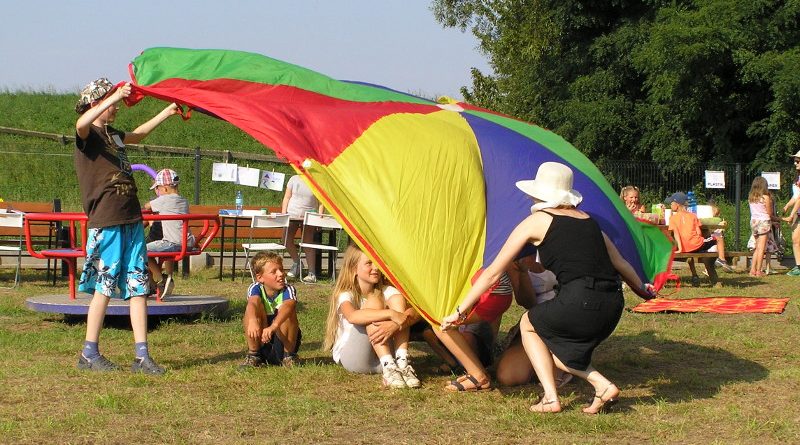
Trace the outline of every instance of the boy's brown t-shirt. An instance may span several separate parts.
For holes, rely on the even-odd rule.
[[[141,221],[141,207],[137,197],[137,188],[132,175],[131,165],[128,159],[123,141],[125,133],[108,126],[103,128],[92,125],[89,134],[85,140],[76,135],[76,149],[74,153],[74,161],[79,183],[84,211],[88,216],[88,228],[99,228],[132,223]]]

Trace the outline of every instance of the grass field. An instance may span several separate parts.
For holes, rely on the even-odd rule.
[[[776,275],[757,280],[742,274],[721,273],[724,289],[681,288],[676,298],[730,295],[792,298],[785,312],[779,315],[635,314],[626,310],[616,331],[595,353],[595,365],[619,385],[623,392],[618,411],[592,418],[579,410],[591,395],[591,388],[583,382],[568,385],[562,396],[565,412],[555,415],[535,415],[526,409],[541,394],[537,385],[495,389],[486,393],[452,394],[442,391],[447,379],[432,372],[438,363],[424,345],[414,343],[412,353],[424,387],[420,390],[381,390],[379,375],[352,375],[332,363],[320,344],[331,284],[298,285],[300,322],[304,333],[303,365],[292,369],[264,368],[242,372],[237,369],[245,349],[240,321],[247,283],[217,280],[213,270],[197,271],[188,279],[177,279],[179,293],[221,295],[232,301],[228,313],[190,318],[151,320],[150,343],[153,356],[169,369],[164,377],[150,377],[126,373],[94,374],[77,371],[75,365],[86,327],[82,320],[27,311],[23,300],[32,295],[67,292],[62,280],[56,289],[44,282],[43,272],[25,270],[22,288],[0,291],[0,443],[389,443],[393,444],[544,443],[800,443],[800,355],[796,346],[800,341],[798,278]],[[101,338],[101,351],[117,363],[128,365],[132,357],[132,335],[125,319],[108,321]],[[521,313],[515,306],[503,319],[504,332]],[[0,268],[0,284],[7,284],[11,271]],[[626,308],[632,308],[640,300],[626,293]]]

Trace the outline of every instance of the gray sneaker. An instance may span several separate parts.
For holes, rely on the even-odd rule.
[[[286,275],[291,278],[295,278],[299,276],[301,272],[300,268],[302,264],[298,261],[298,262],[294,263]]]
[[[262,354],[252,354],[248,353],[245,358],[243,362],[239,365],[239,369],[245,370],[244,369],[260,367],[264,365],[265,361],[261,355]]]
[[[291,368],[298,365],[299,364],[299,360],[296,354],[289,354],[284,356],[281,363],[283,367],[290,368]]]
[[[152,358],[148,356],[148,357],[134,359],[131,368],[131,373],[142,373],[152,375],[161,375],[165,373],[165,369],[159,366]]]
[[[717,258],[715,262],[715,266],[721,267],[727,272],[734,272],[735,270],[724,260]]]
[[[109,360],[102,355],[90,360],[81,353],[77,365],[77,369],[86,370],[97,372],[102,372],[117,371],[121,368]]]

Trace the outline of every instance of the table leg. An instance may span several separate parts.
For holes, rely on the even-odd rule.
[[[235,281],[236,257],[237,252],[238,234],[238,219],[234,219],[234,232],[233,237],[232,254],[233,252],[232,259],[232,266],[231,281]]]
[[[220,242],[219,265],[219,273],[218,280],[221,281],[223,274],[223,263],[225,246],[224,242],[225,238],[225,224],[227,218],[221,217],[220,226],[221,224],[220,233]]]

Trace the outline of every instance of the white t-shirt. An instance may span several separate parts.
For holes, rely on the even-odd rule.
[[[298,174],[291,177],[287,183],[287,189],[291,190],[291,196],[287,205],[287,212],[291,219],[304,219],[305,212],[315,212],[319,210],[320,203],[306,184]]]
[[[529,277],[531,281],[533,289],[536,295],[536,303],[540,304],[555,297],[555,293],[554,288],[557,283],[557,279],[554,273],[549,270],[546,270],[541,273],[535,273],[528,270]]]
[[[335,342],[332,349],[332,355],[335,362],[340,363],[343,348],[347,343],[348,338],[352,335],[357,335],[357,332],[353,324],[346,319],[339,309],[341,305],[345,302],[353,303],[353,295],[349,292],[343,292],[338,296],[337,306],[338,324]],[[383,290],[384,301],[388,301],[392,297],[401,293],[393,286],[388,286]],[[366,298],[362,298],[361,302],[362,306],[366,302]]]

